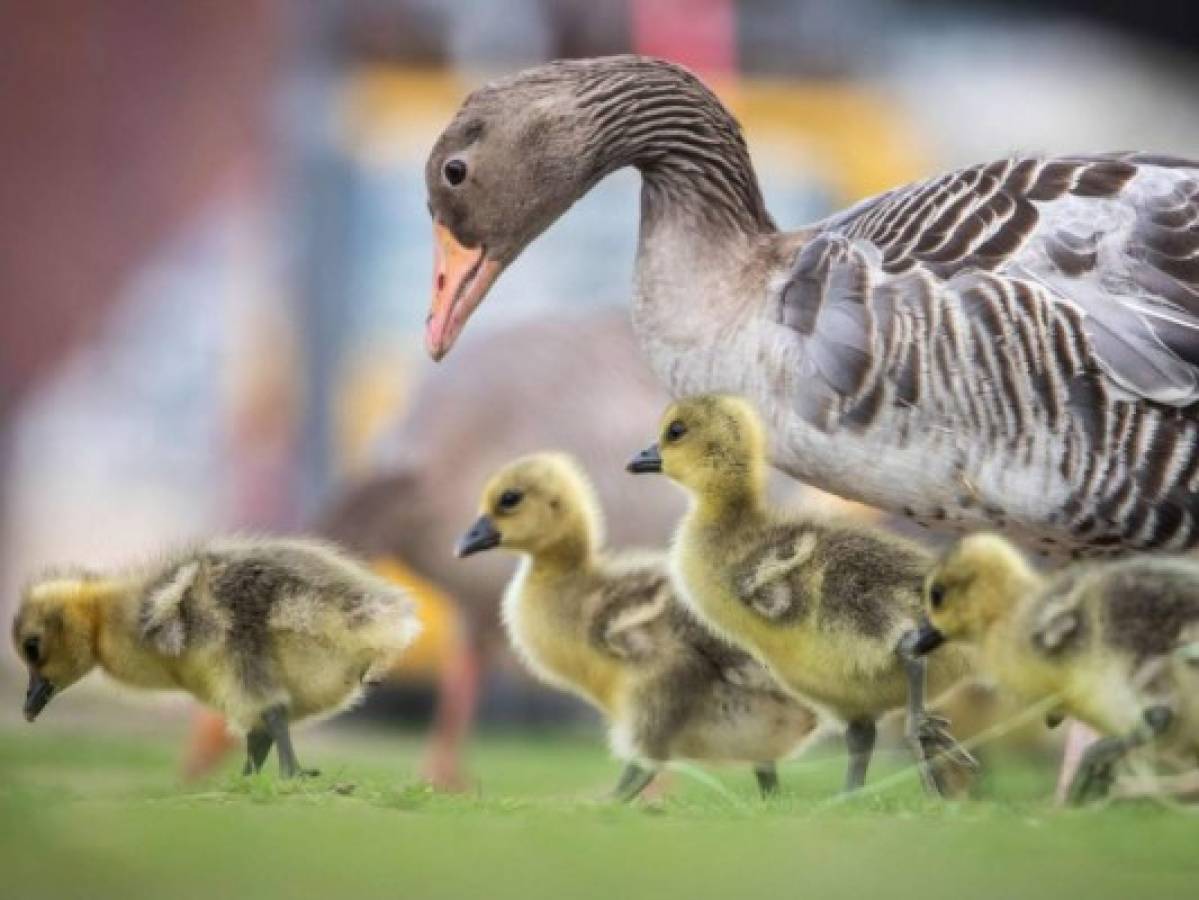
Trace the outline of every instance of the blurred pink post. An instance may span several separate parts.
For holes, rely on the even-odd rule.
[[[706,75],[727,75],[736,72],[737,65],[735,5],[731,0],[630,0],[630,17],[633,47],[637,53],[661,57],[684,64]]]

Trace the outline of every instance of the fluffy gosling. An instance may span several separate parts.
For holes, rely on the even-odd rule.
[[[185,690],[247,732],[246,775],[260,770],[273,744],[277,746],[281,775],[311,774],[298,766],[288,723],[341,709],[357,698],[364,683],[381,676],[420,630],[412,604],[404,594],[326,544],[305,540],[227,539],[176,552],[154,564],[103,575],[77,569],[46,575],[27,585],[13,623],[13,641],[30,674],[23,714],[32,722],[54,695],[71,686],[97,666],[117,681],[136,688]]]
[[[1112,562],[1075,564],[1049,576],[1036,573],[1015,547],[998,535],[980,534],[965,538],[950,549],[927,578],[928,619],[916,649],[926,654],[947,640],[975,646],[983,668],[1003,687],[1029,703],[1059,697],[1060,704],[1048,714],[1050,724],[1072,715],[1108,735],[1087,750],[1068,792],[1069,801],[1077,804],[1106,796],[1113,782],[1117,763],[1131,750],[1152,743],[1158,750],[1183,754],[1193,764],[1199,756],[1199,708],[1193,699],[1199,676],[1199,561],[1193,558],[1135,557]]]
[[[919,547],[877,531],[853,525],[820,521],[768,508],[764,488],[767,472],[764,435],[757,414],[747,402],[731,396],[701,396],[673,404],[663,417],[659,442],[636,456],[627,467],[634,472],[663,472],[689,492],[692,502],[676,533],[670,564],[685,600],[708,627],[754,655],[796,696],[813,703],[846,724],[849,763],[845,787],[850,792],[863,784],[875,741],[877,719],[888,710],[907,704],[906,737],[915,755],[924,786],[929,793],[947,794],[951,774],[977,766],[946,730],[947,721],[925,712],[926,674],[939,692],[967,670],[959,654],[926,665],[912,650],[918,633],[922,583],[932,559]]]
[[[631,800],[649,784],[662,764],[671,759],[751,762],[763,795],[777,790],[776,760],[796,753],[817,728],[816,714],[781,691],[765,670],[745,654],[712,637],[676,601],[663,556],[644,553],[601,553],[601,516],[591,485],[571,458],[557,454],[539,454],[518,459],[498,472],[484,488],[479,517],[457,546],[459,557],[498,547],[523,553],[522,564],[508,586],[503,599],[503,621],[512,644],[537,678],[576,694],[600,710],[608,720],[613,751],[627,764],[614,792],[619,799]]]

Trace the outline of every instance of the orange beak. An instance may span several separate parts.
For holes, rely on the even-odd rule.
[[[439,361],[449,352],[468,319],[481,302],[503,267],[499,262],[486,257],[484,247],[468,248],[458,242],[448,228],[434,220],[434,269],[432,302],[426,324],[426,350],[435,361]]]

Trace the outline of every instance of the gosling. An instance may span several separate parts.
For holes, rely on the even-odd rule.
[[[52,698],[98,667],[121,684],[148,689],[182,689],[217,710],[246,732],[246,775],[260,771],[272,745],[277,746],[280,773],[286,778],[315,772],[299,767],[288,723],[334,712],[356,700],[364,684],[381,677],[420,630],[413,606],[407,596],[328,545],[309,540],[226,539],[175,552],[156,563],[106,575],[75,569],[43,576],[26,586],[13,625],[14,644],[30,673],[23,715],[32,722]]]
[[[1038,574],[1014,546],[995,534],[970,535],[951,548],[927,578],[928,619],[916,648],[925,654],[947,641],[971,645],[978,650],[981,667],[1005,688],[1027,703],[1050,702],[1047,720],[1051,726],[1066,716],[1076,717],[1108,736],[1088,747],[1067,793],[1074,805],[1103,798],[1112,787],[1118,762],[1134,749],[1152,744],[1158,751],[1186,756],[1192,764],[1199,756],[1199,709],[1193,700],[1199,658],[1199,559],[1176,557],[1135,557],[1112,562],[1076,564],[1051,575]]]
[[[522,553],[525,558],[503,594],[502,617],[510,641],[529,669],[542,681],[580,696],[606,716],[613,753],[627,763],[612,795],[630,801],[649,785],[663,764],[675,757],[701,761],[750,762],[764,797],[778,790],[776,761],[798,752],[818,727],[813,711],[787,696],[751,658],[709,635],[679,604],[671,587],[664,556],[643,552],[601,553],[601,513],[588,479],[572,459],[561,454],[539,454],[518,459],[494,475],[483,491],[480,516],[456,547],[460,557],[497,547]]]
[[[864,782],[875,742],[877,718],[906,703],[905,736],[915,755],[923,785],[928,792],[943,795],[978,764],[949,734],[946,721],[925,711],[926,674],[938,692],[966,673],[965,657],[955,654],[927,665],[913,650],[918,634],[922,584],[932,560],[921,548],[874,530],[783,513],[768,507],[765,494],[767,464],[763,431],[757,414],[746,401],[730,396],[707,395],[677,402],[665,412],[658,442],[636,456],[627,466],[631,472],[663,472],[687,491],[692,502],[678,528],[670,561],[676,582],[688,606],[714,632],[748,651],[797,697],[811,703],[845,725],[849,763],[844,790],[856,791]]]

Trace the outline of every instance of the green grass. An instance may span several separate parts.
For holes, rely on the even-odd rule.
[[[676,772],[663,799],[619,808],[598,799],[617,774],[598,741],[549,736],[480,740],[471,757],[479,789],[468,796],[436,796],[412,780],[419,746],[411,739],[300,734],[300,758],[325,770],[320,778],[300,783],[236,776],[231,770],[204,784],[183,786],[176,782],[177,735],[142,738],[36,727],[0,726],[0,896],[19,898],[239,897],[570,898],[911,897],[1018,898],[1194,896],[1199,872],[1199,818],[1148,804],[1069,813],[1051,810],[1041,799],[1052,784],[1050,766],[996,762],[981,799],[948,805],[922,799],[912,778],[899,775],[902,757],[884,754],[870,780],[888,786],[849,803],[828,803],[840,777],[841,759],[827,753],[783,768],[785,796],[766,804],[758,802],[748,772],[721,771],[719,790]]]

